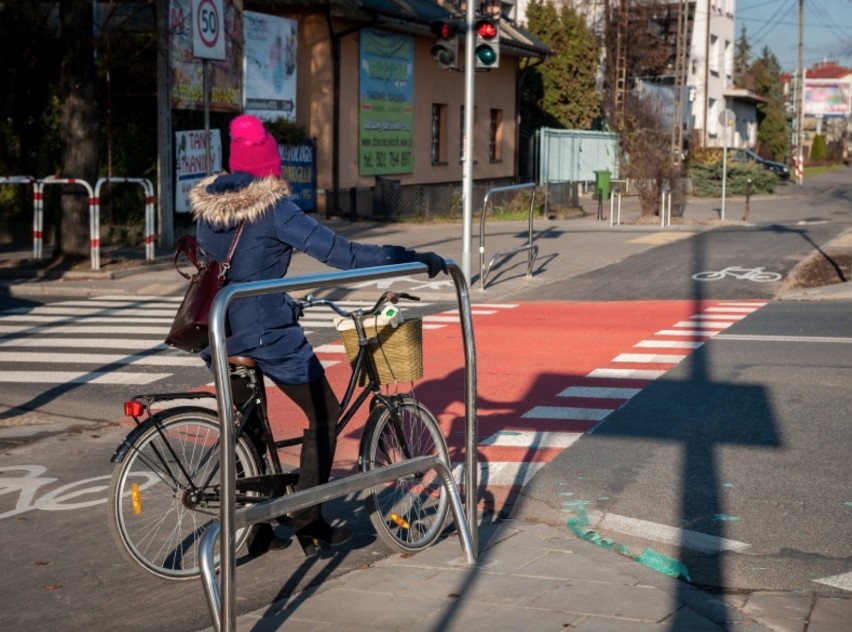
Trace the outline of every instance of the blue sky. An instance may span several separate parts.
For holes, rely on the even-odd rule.
[[[751,46],[753,56],[759,56],[766,45],[773,52],[785,71],[795,71],[798,63],[798,32],[799,0],[736,0],[736,37],[739,38],[743,25],[747,26],[747,38]],[[804,0],[804,38],[803,59],[806,67],[825,59],[835,60],[844,66],[852,68],[852,0]]]

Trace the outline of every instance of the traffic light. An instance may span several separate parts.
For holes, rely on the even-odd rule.
[[[475,25],[475,46],[474,53],[476,69],[495,69],[499,67],[499,25],[495,20],[485,17],[481,17],[476,20]]]
[[[431,29],[437,40],[436,44],[431,48],[431,54],[440,67],[448,69],[458,69],[458,28],[456,24],[450,21],[436,21],[431,24]]]

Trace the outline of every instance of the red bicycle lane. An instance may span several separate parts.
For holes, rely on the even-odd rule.
[[[602,421],[609,414],[711,337],[761,306],[761,301],[639,301],[631,302],[545,302],[472,306],[477,366],[478,459],[480,468],[478,499],[482,512],[507,512],[518,489],[545,464]],[[414,384],[414,394],[435,414],[447,439],[458,480],[464,460],[465,431],[464,414],[464,360],[461,330],[453,311],[424,318],[424,378]],[[335,475],[346,475],[356,470],[358,440],[367,414],[365,406],[341,435],[335,460]],[[299,435],[305,426],[298,411],[275,389],[270,389],[270,411],[276,437]],[[325,345],[317,349],[335,391],[342,394],[351,373],[341,345]],[[284,451],[284,462],[298,464],[297,448]],[[400,392],[411,390],[411,383],[398,386]]]

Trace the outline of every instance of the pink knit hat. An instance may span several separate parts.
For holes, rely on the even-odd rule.
[[[261,120],[251,115],[240,115],[233,119],[230,126],[231,142],[229,164],[231,172],[240,171],[259,177],[275,176],[280,177],[282,172],[281,161],[276,140],[265,129]]]

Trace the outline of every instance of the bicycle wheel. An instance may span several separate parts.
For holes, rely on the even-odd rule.
[[[124,556],[160,578],[179,580],[195,578],[200,574],[198,545],[205,530],[211,522],[218,521],[220,513],[218,487],[220,478],[219,443],[220,435],[218,417],[206,409],[181,408],[164,411],[153,417],[154,423],[133,442],[123,460],[114,470],[109,491],[109,521],[112,533]],[[239,436],[235,448],[236,478],[256,476],[261,472],[255,450],[246,436]],[[248,527],[237,531],[235,538],[236,550],[245,544],[255,527]],[[215,546],[217,565],[219,547]]]
[[[447,519],[449,499],[436,472],[430,469],[371,488],[365,501],[371,521],[379,538],[392,549],[406,553],[419,551],[431,545],[440,535]],[[449,456],[445,441],[438,424],[431,412],[410,396],[394,398],[394,412],[383,406],[375,408],[368,419],[361,444],[360,467],[364,471],[404,461],[410,458],[428,455],[437,455],[449,466]]]

